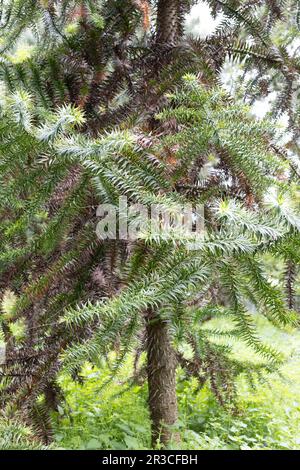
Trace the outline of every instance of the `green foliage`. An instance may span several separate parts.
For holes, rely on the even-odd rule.
[[[83,384],[73,382],[66,376],[61,377],[60,382],[65,392],[66,402],[60,405],[55,426],[55,444],[64,448],[99,449],[144,449],[149,447],[150,441],[150,422],[146,404],[147,398],[146,388],[137,384],[128,390],[126,384],[127,375],[131,369],[131,365],[128,360],[118,379],[111,382],[109,387],[103,388],[103,383],[107,381],[111,372],[104,360],[102,365],[99,369],[86,365],[82,372]]]
[[[274,325],[284,327],[297,324],[294,297],[295,263],[299,262],[299,175],[294,155],[282,148],[275,121],[270,118],[256,119],[247,103],[263,94],[263,86],[256,87],[261,75],[276,89],[278,82],[285,85],[274,106],[276,113],[287,111],[292,136],[290,148],[294,151],[297,140],[297,111],[290,105],[299,65],[276,36],[280,14],[288,23],[295,1],[290,1],[285,15],[280,1],[252,8],[252,2],[221,1],[211,2],[215,13],[223,12],[222,30],[206,41],[193,41],[183,36],[183,14],[194,3],[162,0],[150,2],[157,14],[154,36],[150,30],[149,3],[124,0],[98,2],[70,0],[59,2],[38,1],[6,2],[2,7],[0,42],[1,117],[0,132],[0,252],[1,325],[9,359],[2,368],[0,405],[16,407],[21,418],[47,445],[51,438],[51,409],[57,409],[58,388],[56,380],[62,368],[76,377],[86,360],[93,364],[113,353],[114,360],[101,386],[114,381],[126,360],[136,351],[136,369],[142,372],[139,354],[145,350],[146,311],[155,311],[158,320],[165,323],[180,366],[224,407],[235,402],[237,378],[246,373],[249,383],[280,366],[283,356],[270,344],[264,344],[257,330],[254,317],[247,311],[249,302]],[[184,230],[160,226],[152,230],[147,226],[136,244],[119,240],[101,240],[96,237],[96,206],[102,203],[110,203],[117,209],[119,196],[127,196],[129,203],[156,204],[173,216],[185,205],[204,205],[206,233],[192,235]],[[249,73],[234,98],[218,84],[219,73],[227,55],[235,62],[242,57]],[[264,271],[262,261],[267,256],[279,257],[287,263],[286,280],[275,288]],[[214,341],[233,336],[263,358],[263,363],[250,364],[248,360],[231,356],[231,345]],[[207,318],[218,318],[224,314],[232,328],[224,332],[217,328],[203,329]],[[133,445],[134,431],[130,445],[114,423],[112,439],[129,447]]]
[[[204,337],[198,325],[205,304],[196,302],[196,308],[189,308],[186,298],[190,303],[200,295],[206,296],[214,314],[219,315],[220,307],[213,302],[208,291],[216,284],[221,285],[226,294],[228,316],[234,319],[236,335],[255,351],[270,361],[270,368],[281,362],[281,356],[270,346],[264,345],[258,336],[251,316],[246,312],[245,301],[250,300],[276,325],[295,323],[296,315],[286,308],[280,292],[272,287],[262,271],[260,255],[280,248],[280,242],[292,233],[298,235],[299,216],[296,209],[286,202],[287,185],[277,178],[287,167],[265,141],[274,138],[272,121],[254,121],[247,107],[238,102],[234,103],[220,88],[209,89],[201,84],[194,75],[186,75],[181,86],[168,98],[169,104],[157,117],[162,123],[176,119],[178,131],[162,136],[159,143],[150,145],[154,158],[142,147],[133,131],[113,131],[95,139],[78,135],[77,127],[85,122],[79,109],[69,106],[61,108],[36,127],[18,102],[17,112],[9,99],[3,110],[4,119],[15,126],[18,145],[9,147],[14,157],[12,164],[4,159],[3,174],[8,176],[3,189],[7,187],[16,208],[4,229],[3,246],[9,256],[2,265],[3,273],[11,265],[19,266],[20,273],[28,270],[27,284],[16,301],[17,324],[7,317],[6,330],[21,343],[20,351],[28,354],[26,340],[32,345],[32,338],[39,337],[35,350],[49,362],[37,361],[33,368],[29,363],[30,374],[37,376],[44,367],[53,374],[47,380],[54,378],[57,372],[52,360],[64,349],[63,362],[65,370],[73,373],[87,360],[94,362],[119,344],[117,357],[112,372],[112,377],[139,343],[145,326],[143,312],[154,307],[170,327],[170,334],[175,345],[184,341],[192,348],[193,356],[185,365],[193,369],[196,376],[204,374],[220,403],[226,403],[235,393],[232,383],[248,364],[233,362],[228,355],[228,350],[212,344],[208,332]],[[100,202],[104,194],[104,200],[116,205],[116,196],[128,196],[131,202],[156,203],[172,214],[185,203],[205,202],[206,218],[206,234],[193,236],[163,227],[156,232],[147,229],[128,257],[117,267],[119,280],[126,286],[117,294],[106,297],[105,292],[93,303],[88,290],[73,288],[79,272],[87,278],[100,261],[105,262],[101,240],[96,239],[93,215],[86,211],[86,203],[92,208],[91,198]],[[178,191],[178,187],[193,173],[197,175],[191,186],[204,188],[201,196]],[[41,315],[32,315],[30,323],[21,322],[39,299],[44,299]],[[57,188],[64,187],[67,173],[71,174],[71,182],[62,198],[55,202]],[[175,169],[171,169],[162,148],[174,148]],[[209,173],[198,181],[199,151],[202,155],[201,167],[211,166]],[[37,225],[28,238],[29,214],[36,216]],[[46,384],[42,377],[37,383],[33,401],[39,396]],[[19,142],[25,143],[30,166],[19,153]],[[26,174],[26,198],[19,193],[19,181]],[[57,207],[54,211],[46,201],[50,193]],[[40,151],[51,156],[51,163],[46,159],[40,163]],[[55,345],[54,358],[47,350],[52,341]],[[115,245],[113,258],[117,260],[121,246]],[[112,265],[107,275],[116,275],[116,266]],[[267,189],[277,197],[263,197]],[[25,393],[23,381],[20,385],[20,397]],[[30,413],[30,419],[36,416],[35,405]],[[210,171],[218,177],[211,184]],[[56,284],[57,296],[49,295]],[[195,249],[189,250],[190,241],[195,242]],[[33,250],[37,259],[28,258]],[[39,272],[42,261],[47,267]],[[19,244],[25,252],[14,249]],[[218,374],[213,368],[218,362]],[[4,138],[3,155],[7,144]],[[58,282],[64,290],[59,292]],[[13,164],[16,176],[11,173]],[[98,195],[99,182],[102,188]]]
[[[42,450],[47,448],[42,446],[35,438],[31,429],[26,427],[20,423],[17,419],[8,418],[4,416],[0,416],[0,450]]]

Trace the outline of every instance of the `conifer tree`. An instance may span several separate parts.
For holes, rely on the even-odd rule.
[[[282,289],[273,287],[264,272],[261,256],[270,253],[298,263],[300,218],[293,200],[300,179],[295,156],[297,149],[296,114],[290,99],[276,102],[277,109],[288,109],[293,137],[293,154],[282,147],[274,121],[270,117],[260,121],[254,118],[245,102],[260,96],[264,87],[251,84],[232,97],[219,86],[219,73],[226,58],[244,60],[244,68],[254,74],[271,74],[276,87],[283,77],[295,88],[300,63],[272,41],[278,18],[288,18],[295,2],[284,12],[280,2],[248,2],[210,1],[215,12],[223,11],[223,23],[214,36],[202,41],[184,35],[184,16],[194,3],[186,0],[48,1],[28,1],[6,2],[2,9],[1,36],[0,213],[0,284],[2,303],[2,328],[6,345],[6,359],[2,369],[1,401],[8,411],[30,425],[46,444],[51,440],[50,409],[56,408],[61,393],[55,379],[62,368],[76,378],[85,360],[95,364],[112,349],[117,353],[112,375],[116,373],[129,352],[136,354],[135,378],[144,370],[139,360],[140,351],[147,351],[147,374],[153,446],[159,441],[165,446],[177,438],[176,370],[179,366],[202,385],[207,382],[222,405],[234,400],[234,378],[243,371],[249,375],[273,370],[281,362],[280,354],[261,342],[245,303],[249,300],[276,326],[297,322],[292,300],[286,305]],[[185,206],[204,206],[205,235],[191,233],[183,227],[146,227],[135,242],[97,238],[97,205],[111,203],[117,212],[122,195],[130,204],[157,205],[173,217]],[[241,339],[265,359],[264,367],[233,360],[228,349],[213,340],[225,335]],[[202,327],[207,318],[226,313],[235,326],[227,333]],[[289,263],[287,290],[292,297],[292,267]],[[182,354],[182,345],[190,345],[192,357]]]

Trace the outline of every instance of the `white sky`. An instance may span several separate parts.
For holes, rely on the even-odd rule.
[[[213,19],[211,14],[209,5],[203,1],[199,1],[197,4],[192,7],[190,12],[186,18],[186,30],[191,34],[203,38],[207,37],[208,35],[212,33],[221,20],[221,16],[215,20]]]

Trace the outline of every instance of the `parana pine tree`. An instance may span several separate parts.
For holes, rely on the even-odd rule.
[[[56,378],[63,369],[78,381],[81,368],[86,361],[96,364],[112,350],[116,357],[112,370],[112,379],[129,353],[136,355],[133,381],[146,374],[149,392],[149,409],[152,422],[152,446],[167,446],[180,439],[177,424],[176,371],[180,366],[188,376],[196,377],[200,387],[207,383],[223,406],[234,402],[234,380],[242,371],[250,378],[275,369],[282,359],[274,349],[261,343],[246,305],[250,302],[275,325],[296,324],[297,316],[293,309],[293,276],[300,258],[300,220],[294,197],[300,183],[297,156],[299,102],[292,99],[299,86],[300,61],[283,47],[280,37],[280,21],[293,28],[300,26],[293,20],[298,2],[209,1],[214,14],[222,14],[221,25],[209,39],[194,39],[185,34],[184,19],[194,2],[186,0],[118,0],[114,1],[20,0],[1,5],[0,72],[1,86],[0,157],[0,269],[1,323],[5,344],[5,358],[1,367],[1,403],[7,414],[32,427],[37,437],[47,444],[51,441],[50,411],[57,408],[61,395]],[[175,226],[144,227],[136,241],[97,237],[97,206],[110,203],[119,216],[119,197],[127,197],[128,206],[139,203],[149,208],[154,204],[174,218],[185,207],[204,207],[205,232],[200,234]],[[274,102],[274,114],[288,113],[290,140],[287,149],[272,116],[258,121],[251,112],[249,104],[275,90],[282,97]],[[262,367],[232,359],[229,348],[214,340],[225,335],[240,339],[265,359]],[[287,261],[286,298],[283,289],[270,285],[261,260],[268,253]],[[242,65],[244,76],[233,97],[220,86],[220,73],[225,62]],[[234,328],[226,333],[205,327],[205,320],[222,314],[233,320]],[[146,368],[141,353],[146,352]],[[184,346],[192,352],[185,356]]]

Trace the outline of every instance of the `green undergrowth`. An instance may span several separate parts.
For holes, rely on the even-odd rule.
[[[283,353],[287,360],[281,369],[281,376],[273,374],[253,388],[248,385],[242,376],[237,380],[238,401],[236,410],[224,409],[218,404],[207,386],[198,391],[196,380],[186,380],[179,370],[177,388],[180,411],[179,429],[182,437],[182,449],[300,449],[300,333],[295,330],[279,330],[261,317],[257,317],[256,322],[262,339]],[[100,367],[94,368],[86,364],[82,372],[84,379],[82,384],[74,382],[68,377],[61,377],[61,384],[66,394],[66,402],[60,406],[59,412],[55,418],[55,445],[60,448],[71,449],[148,449],[150,444],[150,424],[147,406],[147,389],[145,384],[135,385],[128,390],[126,379],[132,372],[132,358],[128,358],[119,375],[103,388],[110,375],[110,369],[108,363],[104,361]],[[238,359],[256,362],[262,360],[240,342],[233,342],[233,353]],[[226,318],[209,321],[209,326],[225,329],[230,328]]]
[[[286,359],[279,374],[271,374],[252,388],[242,375],[236,382],[238,396],[236,409],[225,409],[219,405],[207,385],[199,391],[195,379],[186,379],[182,371],[178,372],[177,392],[180,410],[180,419],[178,425],[182,440],[181,449],[234,449],[238,450],[257,449],[261,450],[276,449],[300,449],[300,332],[292,329],[280,330],[261,317],[257,317],[256,321],[259,333],[262,339],[282,353]],[[53,416],[54,426],[54,441],[50,448],[68,449],[150,449],[150,423],[147,405],[147,383],[137,384],[129,388],[127,380],[132,374],[132,357],[128,357],[117,377],[109,381],[111,373],[110,360],[103,360],[97,368],[86,363],[81,374],[83,378],[82,383],[71,380],[70,376],[62,375],[59,379],[65,395],[65,401],[60,404],[58,412]],[[0,417],[0,449],[41,449],[29,429],[22,427],[13,417],[7,418],[3,413]],[[257,362],[262,360],[242,343],[232,341],[233,353],[237,359]],[[209,321],[205,326],[224,330],[232,328],[225,317]]]

